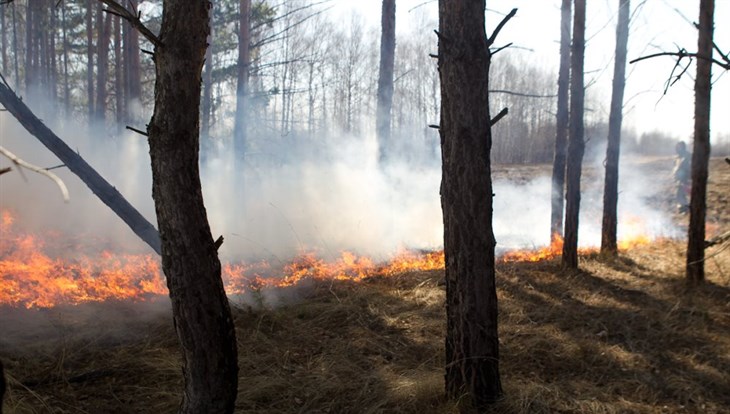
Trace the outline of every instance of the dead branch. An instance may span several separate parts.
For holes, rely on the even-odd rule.
[[[696,53],[692,53],[688,52],[684,49],[681,49],[677,52],[661,52],[637,58],[629,62],[631,64],[645,60],[658,57],[665,56],[672,56],[676,57],[680,60],[686,57],[700,59],[704,60],[709,61],[717,65],[726,70],[730,70],[730,62],[723,62],[713,58]]]
[[[11,171],[12,169],[9,167],[4,168],[0,169],[0,175],[2,175],[6,173]]]
[[[518,9],[517,8],[513,8],[510,12],[510,13],[506,15],[498,25],[495,30],[489,38],[488,41],[488,46],[492,46],[495,41],[499,33],[509,20],[515,16]]]
[[[107,6],[107,7],[104,11],[118,16],[126,20],[156,47],[160,46],[163,44],[158,37],[148,28],[141,22],[139,13],[130,10],[113,0],[98,0]]]
[[[510,95],[515,96],[531,98],[553,98],[557,97],[557,94],[544,95],[524,93],[517,92],[506,90],[489,90],[489,93],[498,93]]]
[[[62,180],[56,175],[47,170],[27,162],[18,157],[0,145],[0,154],[6,157],[18,167],[24,168],[42,175],[54,181],[61,191],[65,203],[69,201],[69,194],[67,188]],[[6,172],[10,170],[8,167]]]
[[[508,108],[505,107],[505,108],[500,111],[495,117],[490,120],[490,127],[492,127],[493,126],[508,114]]]
[[[705,241],[705,248],[707,248],[725,243],[725,242],[730,241],[730,231],[729,231],[722,234]]]

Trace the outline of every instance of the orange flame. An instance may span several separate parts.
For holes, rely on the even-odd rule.
[[[94,255],[77,254],[76,259],[54,258],[44,252],[44,240],[52,241],[52,236],[41,238],[33,235],[13,233],[14,217],[8,210],[0,213],[0,306],[44,308],[65,304],[73,305],[90,302],[100,302],[110,300],[147,300],[168,293],[158,258],[152,255],[129,255],[112,253],[107,251]],[[326,261],[311,252],[301,254],[288,263],[275,267],[268,262],[224,264],[222,270],[225,288],[231,296],[266,288],[295,286],[305,280],[348,280],[357,282],[371,277],[387,277],[412,271],[443,270],[445,263],[443,252],[418,253],[403,250],[386,263],[376,263],[371,258],[344,251],[335,261]],[[562,254],[563,239],[555,236],[552,245],[540,249],[507,252],[498,259],[503,262],[534,262],[552,259]],[[643,234],[640,220],[626,225],[637,229],[635,234],[621,243],[622,250],[651,240]],[[581,249],[581,253],[588,253],[596,249]]]

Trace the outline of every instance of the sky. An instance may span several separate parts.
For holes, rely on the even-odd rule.
[[[629,65],[625,97],[625,127],[633,127],[638,134],[661,131],[689,142],[693,133],[694,77],[695,65],[664,95],[665,84],[675,64],[672,57],[661,57]],[[500,45],[512,42],[519,47],[499,53],[519,54],[557,73],[559,61],[560,0],[487,0],[487,34],[513,8],[518,8],[517,14],[502,31],[496,43]],[[665,51],[676,51],[678,46],[694,52],[697,47],[697,33],[690,23],[698,20],[698,0],[633,0],[631,4],[633,15],[629,38],[628,59]],[[593,0],[587,2],[586,84],[591,84],[589,94],[599,98],[601,111],[607,121],[610,102],[618,0]],[[436,0],[397,0],[397,32],[401,35],[415,32],[432,37],[437,24],[438,4]],[[713,67],[714,78],[711,123],[712,139],[719,135],[730,136],[730,74]],[[379,26],[381,1],[334,0],[334,6],[330,12],[339,15],[361,13],[368,25]],[[730,49],[730,25],[716,24],[715,43],[727,53]],[[727,21],[730,16],[730,0],[716,0],[715,22]],[[433,27],[423,27],[424,15],[433,19]]]

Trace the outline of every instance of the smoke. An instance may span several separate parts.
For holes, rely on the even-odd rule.
[[[440,166],[436,157],[396,158],[383,170],[377,163],[377,144],[373,135],[292,136],[257,137],[242,166],[224,146],[207,154],[201,172],[206,207],[214,238],[221,235],[226,239],[219,252],[224,261],[263,260],[284,262],[303,251],[313,251],[325,258],[335,258],[343,249],[385,261],[401,248],[431,250],[441,248],[443,232],[439,194]],[[22,175],[15,171],[0,177],[1,206],[14,208],[19,214],[18,224],[29,230],[59,230],[70,237],[93,238],[95,247],[116,246],[132,253],[148,251],[146,246],[66,168],[54,169],[70,187],[71,202],[64,204],[53,183],[32,173]],[[494,228],[499,250],[538,247],[549,244],[550,191],[549,167],[514,167],[494,168]],[[106,178],[154,224],[155,220],[151,191],[151,173],[146,138],[130,132],[117,134],[104,130],[89,131],[68,121],[51,128]],[[652,201],[662,189],[631,162],[622,161],[619,210],[620,222],[633,222],[633,228],[619,227],[620,237],[640,224],[642,233],[651,236],[676,236],[671,220]],[[603,178],[602,158],[597,155],[585,162],[579,241],[582,247],[600,245]],[[2,144],[26,160],[42,166],[56,166],[59,161],[7,113],[0,113]]]

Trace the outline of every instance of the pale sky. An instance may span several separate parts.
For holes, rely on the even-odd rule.
[[[695,70],[694,64],[678,83],[671,87],[666,95],[662,97],[664,86],[675,64],[673,58],[662,57],[629,65],[627,69],[628,76],[625,97],[625,126],[635,128],[638,133],[660,130],[689,142],[693,131],[694,78]],[[560,0],[487,0],[487,33],[503,18],[499,13],[507,14],[515,6],[519,11],[501,33],[496,43],[501,44],[511,43],[534,51],[515,49],[499,53],[517,53],[557,72],[559,53]],[[698,20],[699,0],[646,0],[640,10],[634,14],[629,39],[628,60],[663,51],[676,51],[678,45],[693,53],[697,47],[697,32],[678,12],[694,22]],[[586,82],[595,82],[591,87],[591,93],[601,97],[601,104],[606,112],[610,105],[616,18],[618,0],[594,0],[587,3]],[[437,24],[437,0],[397,0],[397,32],[408,33],[417,30],[425,36],[434,37],[433,30]],[[717,67],[713,67],[714,80],[711,122],[712,139],[719,134],[730,135],[730,74],[721,75],[722,71]],[[377,0],[335,0],[332,13],[347,14],[356,11],[365,17],[366,24],[375,26],[379,25],[381,2]],[[730,51],[730,25],[717,23],[730,20],[730,0],[716,0],[715,21],[715,43],[726,52]],[[416,14],[425,14],[434,18],[434,27],[416,27]],[[633,11],[643,1],[633,0],[631,6]]]

